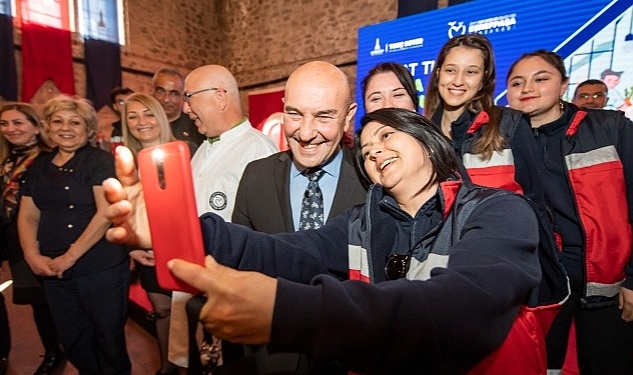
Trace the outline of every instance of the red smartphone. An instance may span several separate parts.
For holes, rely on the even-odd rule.
[[[168,143],[151,147],[141,150],[138,155],[138,163],[141,183],[143,188],[155,260],[158,283],[164,289],[198,293],[198,290],[173,276],[166,265],[168,261],[175,258],[183,259],[204,266],[205,251],[203,245],[200,222],[197,213],[190,162],[190,151],[186,143],[180,140]]]

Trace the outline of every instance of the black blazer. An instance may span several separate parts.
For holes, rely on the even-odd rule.
[[[250,227],[255,230],[266,233],[294,232],[290,202],[289,183],[289,169],[292,162],[292,157],[290,151],[284,151],[272,155],[266,158],[253,161],[247,165],[239,184],[232,218],[232,222]],[[343,146],[343,159],[341,165],[341,171],[335,195],[329,215],[328,220],[343,213],[347,209],[357,204],[366,202],[366,190],[356,171],[352,153]]]
[[[289,184],[290,180],[289,172],[292,161],[292,155],[290,150],[274,154],[266,158],[253,161],[245,168],[238,187],[232,218],[232,222],[246,226],[258,231],[270,234],[288,232],[294,232],[290,200]],[[366,190],[356,171],[352,153],[343,146],[343,158],[335,195],[329,215],[328,220],[342,213],[347,209],[357,204],[364,203],[366,198]],[[257,373],[266,374],[308,374],[309,362],[305,355],[301,355],[294,353],[283,353],[267,354],[265,350],[254,353],[254,357],[262,360],[250,359],[257,363]],[[334,367],[323,373],[339,375],[348,373],[341,368]],[[342,280],[347,278],[347,274],[338,276]]]

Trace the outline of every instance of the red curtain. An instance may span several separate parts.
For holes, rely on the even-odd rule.
[[[5,2],[4,7],[0,1],[0,70],[1,74],[0,83],[0,94],[4,99],[13,101],[17,100],[18,86],[17,70],[15,57],[14,36],[12,20],[10,12],[9,3]]]
[[[57,9],[48,9],[36,0],[20,0],[21,10],[20,15],[22,30],[22,100],[27,102],[31,100],[39,88],[47,79],[51,79],[61,92],[72,95],[75,93],[72,53],[71,46],[71,33],[68,29],[68,10],[66,1],[59,1]],[[59,27],[46,26],[40,23],[47,20],[59,24]]]

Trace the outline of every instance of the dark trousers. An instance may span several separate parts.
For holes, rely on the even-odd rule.
[[[75,276],[69,279],[46,279],[43,283],[50,308],[68,359],[79,371],[81,375],[105,374],[129,375],[131,371],[131,364],[127,353],[124,330],[127,317],[127,306],[129,286],[129,266],[127,262],[110,268],[87,275]]]
[[[186,304],[186,311],[188,323],[189,353],[188,374],[201,374],[203,370],[200,357],[199,346],[196,340],[196,333],[199,322],[199,314],[206,300],[203,296],[194,296],[188,300]],[[205,332],[205,340],[208,338]]]
[[[48,304],[46,302],[41,304],[33,304],[32,306],[34,321],[43,346],[46,352],[61,352],[59,336]]]
[[[582,309],[580,303],[580,298],[582,294],[582,282],[569,278],[572,291],[570,298],[563,306],[553,323],[547,337],[548,369],[561,369],[564,363],[572,320],[575,324],[577,337],[576,341],[579,371],[583,375],[601,375],[605,374],[616,375],[633,375],[633,323],[627,323],[621,319],[621,311],[617,306],[595,309]]]
[[[187,373],[193,375],[199,375],[204,370],[200,358],[199,346],[196,340],[196,333],[199,322],[199,318],[202,308],[206,302],[206,297],[202,295],[196,295],[189,299],[186,304],[186,310],[188,322],[189,340],[189,365]],[[242,345],[233,343],[226,341],[222,341],[222,356],[224,363],[224,367],[237,361],[243,357],[243,352]],[[208,332],[204,331],[204,340],[211,344],[212,337]],[[245,372],[239,371],[231,372],[234,374],[241,374]],[[213,373],[216,373],[220,370],[217,370]]]
[[[4,295],[0,291],[0,358],[8,358],[11,346],[11,342],[10,329]]]

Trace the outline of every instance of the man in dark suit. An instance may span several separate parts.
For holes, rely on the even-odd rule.
[[[316,61],[303,65],[290,75],[286,85],[284,101],[284,130],[290,149],[250,163],[246,168],[239,185],[232,221],[266,233],[290,232],[298,230],[299,216],[303,196],[308,180],[301,172],[321,167],[325,172],[319,181],[323,196],[325,218],[332,218],[353,205],[364,202],[366,191],[354,167],[353,154],[340,142],[351,124],[357,105],[351,101],[351,93],[348,79],[342,71],[330,63]]]
[[[270,233],[289,232],[300,230],[300,219],[304,194],[309,181],[304,172],[316,169],[324,170],[318,181],[323,197],[324,218],[333,218],[354,205],[365,202],[366,189],[355,169],[353,154],[342,143],[343,137],[351,125],[357,105],[352,102],[349,82],[345,74],[338,68],[330,63],[315,61],[301,66],[290,75],[285,88],[283,126],[290,149],[250,163],[244,171],[238,189],[231,222],[244,225],[261,232]],[[251,357],[258,374],[301,374],[309,372],[306,357],[295,354],[266,354],[265,348],[259,348]],[[333,366],[327,373],[346,373]],[[348,275],[341,275],[342,280]]]
[[[293,160],[291,150],[277,153],[269,157],[251,162],[245,170],[238,189],[235,207],[232,218],[232,222],[244,225],[261,232],[270,233],[291,232],[295,230],[290,204],[290,170]],[[347,148],[342,147],[340,151],[343,156],[338,183],[328,218],[336,216],[352,206],[364,202],[366,192],[355,170],[353,156]]]

